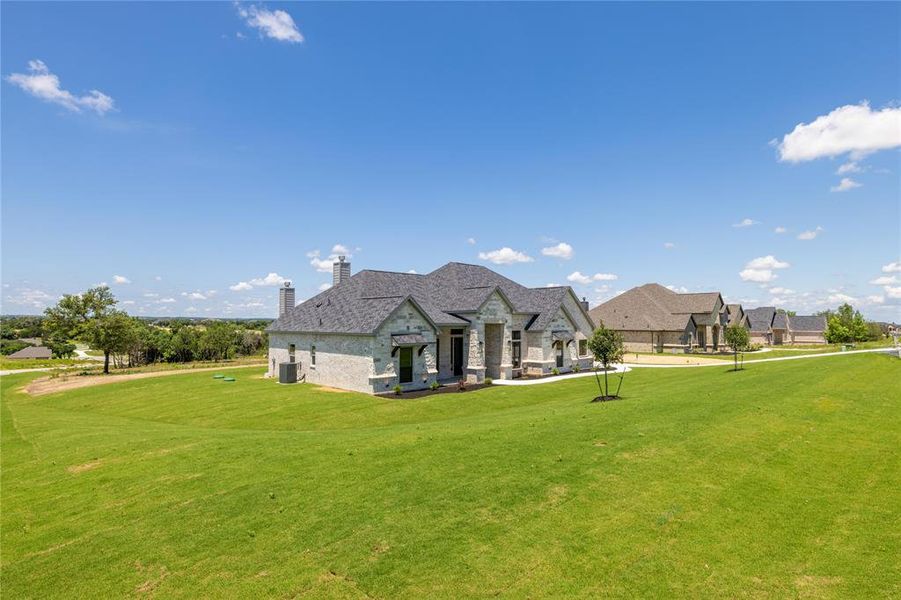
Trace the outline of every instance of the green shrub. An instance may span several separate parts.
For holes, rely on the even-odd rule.
[[[580,363],[575,363],[574,362],[572,371],[577,373],[580,372],[581,368],[582,367],[578,364]]]
[[[554,367],[551,372],[555,376],[560,374],[560,372],[558,368]]]
[[[399,385],[395,385],[393,389],[395,395],[399,395],[402,393],[402,389],[401,385],[397,384]]]
[[[486,377],[484,380],[484,384],[487,385],[492,385],[493,383],[493,382],[492,378]]]
[[[439,389],[440,388],[440,384],[436,381],[433,381],[429,386],[432,391],[435,391]]]

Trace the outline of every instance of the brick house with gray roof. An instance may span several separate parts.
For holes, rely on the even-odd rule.
[[[386,392],[399,385],[404,389],[422,389],[439,380],[464,380],[477,383],[487,378],[503,379],[590,367],[592,362],[586,343],[595,326],[584,305],[570,287],[527,288],[483,266],[451,262],[427,275],[369,270],[350,275],[350,265],[341,257],[334,270],[333,287],[298,305],[293,306],[293,288],[283,287],[279,318],[269,326],[269,376],[277,376],[280,363],[298,362],[298,376],[309,382],[368,393]]]
[[[590,314],[594,321],[622,333],[626,350],[638,352],[687,351],[693,350],[714,351],[720,348],[724,321],[736,318],[740,321],[745,317],[739,305],[733,305],[732,313],[726,309],[721,295],[717,292],[691,293],[678,293],[656,283],[649,283],[629,290],[592,309]]]
[[[766,345],[799,344],[825,344],[826,317],[819,315],[797,315],[793,316],[772,306],[748,309],[750,336],[751,342]]]

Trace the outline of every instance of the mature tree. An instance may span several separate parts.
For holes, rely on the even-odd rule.
[[[43,340],[44,345],[50,349],[53,357],[56,358],[70,358],[75,353],[76,345],[66,341],[62,341],[50,339]]]
[[[111,311],[89,321],[84,334],[83,338],[91,347],[104,352],[104,373],[109,373],[110,354],[121,354],[126,353],[134,338],[134,328],[132,319],[125,313],[121,311]]]
[[[865,341],[869,334],[867,324],[860,311],[855,311],[850,304],[844,303],[834,312],[827,313],[827,326],[825,334],[826,340],[831,343],[847,343],[857,341]]]
[[[237,333],[234,325],[224,322],[215,322],[207,325],[200,337],[200,341],[199,346],[202,357],[208,360],[219,360],[231,358],[234,354],[237,340]]]
[[[747,349],[750,341],[749,331],[744,325],[730,325],[725,328],[724,337],[727,344],[733,350],[734,356],[734,370],[739,370],[738,363],[738,353]]]
[[[103,340],[103,345],[109,346],[108,339],[116,337],[102,333],[103,325],[109,317],[115,313],[114,308],[117,301],[108,287],[98,286],[78,295],[65,294],[56,305],[45,310],[45,318],[42,323],[44,335],[58,343],[67,342],[74,339],[84,339],[94,348],[104,351],[104,373],[109,373],[109,350],[94,344],[92,340]]]
[[[609,367],[614,363],[621,362],[624,354],[624,343],[622,335],[616,331],[605,327],[603,323],[599,322],[598,327],[588,341],[588,347],[596,361],[600,362],[604,369],[604,387],[602,391],[600,380],[595,372],[597,382],[603,399],[613,398],[609,393],[608,374]]]

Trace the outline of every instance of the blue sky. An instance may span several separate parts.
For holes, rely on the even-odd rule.
[[[2,312],[34,314],[63,294],[106,281],[134,315],[274,316],[277,307],[275,283],[289,277],[305,299],[331,280],[315,267],[337,250],[351,254],[353,268],[427,272],[451,260],[484,264],[526,285],[570,284],[594,304],[630,287],[652,281],[692,291],[720,290],[728,300],[812,312],[850,300],[872,318],[901,320],[901,81],[901,5],[896,3],[617,4],[269,3],[2,3]]]

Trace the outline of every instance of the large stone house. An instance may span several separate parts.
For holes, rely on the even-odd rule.
[[[774,307],[759,307],[747,311],[750,333],[750,341],[757,344],[768,345],[797,344],[826,344],[825,334],[826,326],[826,316],[789,316],[785,311],[779,311]]]
[[[398,384],[403,389],[422,389],[439,380],[481,382],[486,378],[503,379],[590,367],[593,363],[586,345],[594,326],[584,301],[580,302],[570,287],[527,288],[485,267],[452,262],[426,275],[369,270],[350,275],[350,264],[341,257],[335,267],[332,287],[295,307],[289,283],[281,291],[279,318],[269,326],[269,376],[278,376],[280,363],[297,362],[298,376],[308,382],[369,393],[389,392]]]
[[[743,320],[744,314],[739,305],[731,305],[732,309],[725,308],[722,296],[717,292],[695,293],[678,293],[656,283],[649,283],[629,290],[592,309],[590,314],[594,321],[623,334],[625,349],[636,352],[689,351],[693,350],[710,351],[718,350],[722,344],[722,329],[734,319]]]

